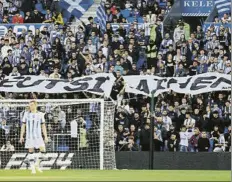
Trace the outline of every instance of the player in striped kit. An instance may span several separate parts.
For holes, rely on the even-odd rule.
[[[25,148],[27,148],[29,153],[28,156],[29,161],[32,172],[32,174],[36,174],[36,170],[40,172],[42,172],[42,171],[39,166],[41,158],[43,158],[46,151],[45,150],[45,144],[48,140],[46,128],[44,116],[44,114],[38,111],[37,110],[37,102],[34,100],[29,103],[29,111],[24,113],[23,119],[23,123],[21,129],[20,139],[20,143],[24,143],[24,135],[26,130],[26,135]],[[34,149],[39,149],[40,151],[39,153],[36,158],[34,154]],[[43,132],[44,137],[44,141],[43,139],[42,134]]]

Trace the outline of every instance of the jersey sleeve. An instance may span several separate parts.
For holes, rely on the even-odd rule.
[[[28,119],[28,113],[26,112],[24,112],[22,120],[23,125],[24,123],[25,125]]]

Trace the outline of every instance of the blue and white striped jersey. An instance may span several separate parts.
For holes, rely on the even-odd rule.
[[[39,112],[33,113],[29,112],[25,112],[23,118],[23,123],[26,124],[26,140],[42,139],[42,135],[41,124],[45,123],[44,114],[45,113]]]

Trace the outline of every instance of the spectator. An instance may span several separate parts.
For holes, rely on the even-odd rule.
[[[116,150],[121,150],[122,147],[125,141],[124,136],[123,134],[124,130],[122,125],[118,125],[116,139]]]
[[[140,17],[140,14],[137,8],[135,8],[131,11],[131,15],[129,15],[136,18]]]
[[[82,147],[86,146],[86,141],[82,141],[86,139],[86,132],[85,125],[86,127],[86,122],[79,114],[78,117],[73,120],[70,122],[71,138],[70,146],[71,150],[75,151],[76,149],[77,151],[78,143],[78,135],[80,132],[80,142],[82,143]]]
[[[184,24],[182,23],[181,22],[177,28],[175,28],[173,38],[174,38],[174,42],[177,43],[180,39],[181,41],[181,35],[185,35]]]
[[[19,64],[19,66],[18,70],[21,76],[22,75],[27,75],[28,73],[28,69],[29,69],[26,63],[24,62],[23,62]]]
[[[227,23],[231,22],[231,18],[229,14],[227,13],[225,13],[221,19],[222,23]]]
[[[52,17],[53,22],[56,24],[60,25],[64,25],[64,23],[63,18],[61,13],[57,12],[56,11]]]
[[[165,109],[162,114],[164,116],[162,117],[164,128],[165,126],[166,131],[169,131],[170,129],[171,124],[172,126],[172,120],[168,115],[167,111]]]
[[[34,11],[32,15],[32,19],[33,23],[42,23],[43,21],[43,16],[39,13],[37,9],[34,9]]]
[[[188,131],[192,131],[195,126],[196,122],[192,117],[191,117],[189,112],[187,112],[186,115],[186,120],[184,121],[184,125],[185,125]]]
[[[50,74],[49,78],[53,78],[57,79],[61,78],[61,75],[59,73],[59,69],[57,68],[55,68],[53,73],[51,74]]]
[[[9,6],[7,9],[7,10],[9,14],[10,16],[11,14],[11,16],[17,12],[17,10],[16,6],[12,3],[10,1]]]
[[[231,125],[230,127],[229,125],[228,130],[224,135],[226,146],[225,151],[231,151]]]
[[[168,141],[168,145],[167,143],[168,147],[168,151],[172,152],[176,152],[179,151],[179,141],[177,139],[175,133],[174,135],[173,133]]]
[[[58,120],[60,123],[62,129],[64,129],[64,128],[66,124],[66,115],[64,111],[60,109],[62,108],[59,106],[56,107],[52,109],[53,111],[53,116],[58,118]]]
[[[139,133],[137,131],[135,126],[134,125],[130,125],[130,135],[128,136],[133,136],[134,142],[137,143],[139,135]]]
[[[53,118],[53,120],[51,124],[52,130],[50,130],[50,134],[53,134],[51,133],[55,134],[59,134],[60,133],[62,129],[61,128],[61,124],[59,120],[59,117],[56,115],[54,115]]]
[[[150,126],[147,124],[145,124],[144,129],[141,130],[140,135],[140,140],[141,150],[144,151],[149,151],[150,149],[149,139],[150,135]]]
[[[20,24],[24,23],[24,19],[23,18],[18,11],[16,13],[15,11],[15,16],[13,16],[12,23],[16,24]]]
[[[219,129],[219,130],[223,130],[224,126],[224,124],[221,118],[219,118],[219,114],[217,110],[216,109],[213,113],[213,115],[211,119],[211,129],[213,129],[216,125],[217,127],[220,126]]]
[[[11,73],[10,72],[9,76],[20,76],[20,72],[19,74],[18,69],[15,65],[15,67],[13,67],[13,69]]]
[[[9,39],[5,39],[4,41],[4,45],[1,49],[2,57],[4,58],[8,56],[8,50],[12,50],[12,48],[9,44]]]
[[[179,145],[180,149],[179,147],[180,151],[181,152],[188,152],[188,134],[187,127],[183,125],[181,128],[181,132],[179,133],[180,135],[180,144],[179,142],[180,146]]]
[[[194,136],[193,134],[189,140],[189,148],[190,152],[198,152],[198,141],[200,137],[200,132],[198,128],[194,128]]]
[[[131,136],[128,138],[128,142],[125,146],[124,144],[122,151],[138,151],[138,147],[136,143],[135,144],[133,136]]]
[[[174,75],[176,77],[183,77],[187,75],[187,73],[186,68],[185,70],[182,63],[180,63],[179,62],[178,67],[175,72]]]
[[[155,126],[154,129],[154,151],[161,151],[162,141],[163,143],[162,138],[161,131]]]
[[[13,145],[11,145],[10,141],[7,141],[5,145],[4,144],[0,150],[1,151],[8,151],[12,152],[16,150],[15,149]]]
[[[218,133],[219,137],[215,138],[217,137],[214,138],[215,143],[214,144],[215,148],[214,148],[213,152],[224,152],[225,150],[225,145],[226,147],[225,143],[226,145],[225,141],[224,134],[221,134],[219,130]]]
[[[24,23],[33,23],[32,16],[31,17],[31,12],[29,11],[27,12],[26,13],[24,19]]]
[[[52,21],[52,14],[50,9],[48,9],[46,10],[45,19],[43,23],[51,23]]]
[[[202,131],[201,134],[201,136],[198,140],[198,151],[201,152],[208,152],[210,147],[210,142],[208,138],[207,139],[207,135],[206,131]]]

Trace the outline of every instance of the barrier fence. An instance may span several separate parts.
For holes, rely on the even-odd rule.
[[[187,169],[196,170],[231,170],[231,155],[229,152],[221,153],[192,153],[170,152],[154,152],[154,169],[176,170],[178,169],[183,170]],[[47,153],[48,160],[41,163],[44,170],[56,169],[60,169],[64,170],[69,169],[74,169],[91,168],[92,163],[88,161],[88,156],[84,156],[84,152],[80,150],[81,151],[75,152],[59,152]],[[149,169],[149,152],[116,152],[117,169]],[[23,162],[27,156],[27,152],[16,153],[14,152],[0,152],[0,168],[9,170],[10,169],[26,169],[27,165]]]
[[[16,33],[17,36],[21,34],[23,30],[23,29],[27,31],[30,30],[31,30],[34,35],[36,30],[36,29],[43,30],[44,27],[47,27],[48,29],[48,31],[52,31],[52,24],[48,24],[44,23],[40,24],[41,23],[36,24],[38,23],[32,23],[34,24],[27,23],[29,24],[1,24],[0,27],[0,37],[6,36],[5,35],[8,31],[9,28],[12,28],[13,32]]]

